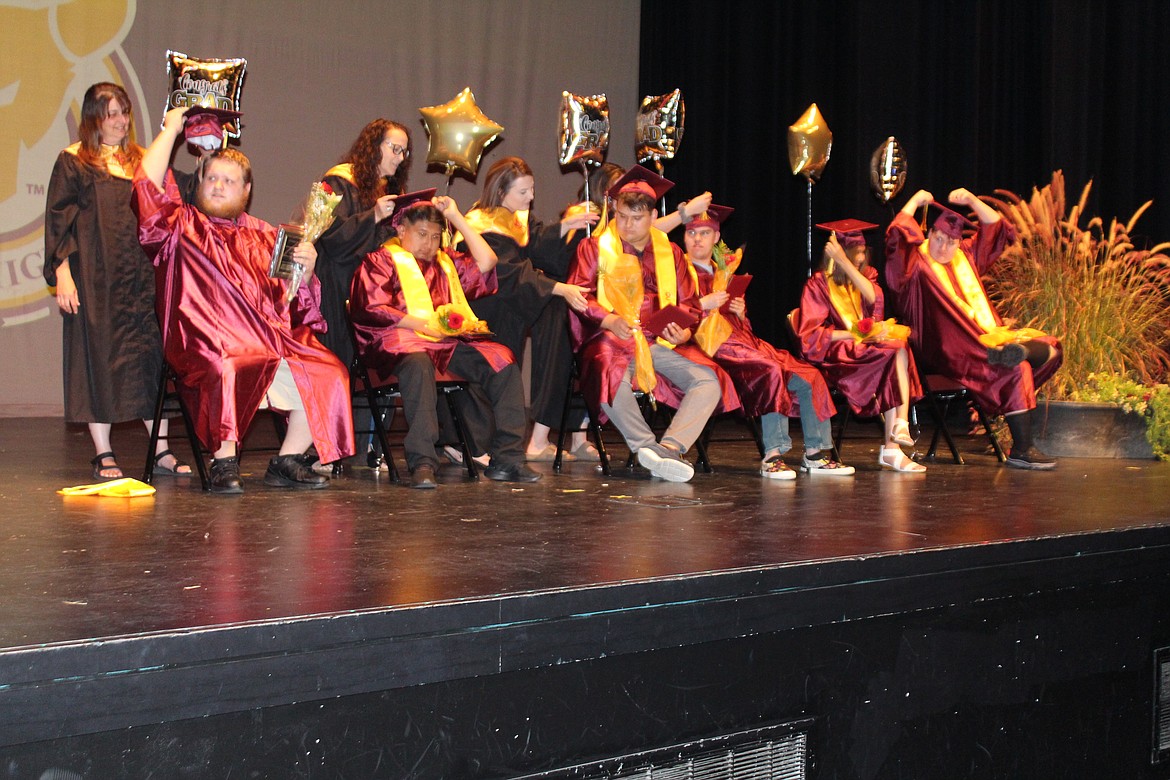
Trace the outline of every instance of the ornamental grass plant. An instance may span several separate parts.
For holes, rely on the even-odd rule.
[[[1002,315],[1014,319],[1016,326],[1035,327],[1062,339],[1064,364],[1042,390],[1049,399],[1110,403],[1146,417],[1147,435],[1155,454],[1165,460],[1170,452],[1170,388],[1164,383],[1170,370],[1170,281],[1170,241],[1139,250],[1130,239],[1134,225],[1153,201],[1146,201],[1125,224],[1113,219],[1107,229],[1101,217],[1091,217],[1080,227],[1092,183],[1086,184],[1077,202],[1067,209],[1063,174],[1058,169],[1047,186],[1033,190],[1030,200],[1000,189],[986,200],[1016,227],[1020,240],[1003,254],[986,286]]]
[[[986,286],[1003,316],[1013,318],[1018,326],[1035,327],[1062,339],[1065,363],[1044,388],[1049,398],[1081,401],[1092,376],[1113,375],[1151,386],[1164,381],[1170,368],[1170,260],[1164,252],[1170,248],[1165,242],[1146,250],[1136,248],[1129,238],[1134,225],[1152,201],[1145,202],[1125,224],[1114,219],[1106,228],[1100,217],[1090,217],[1084,227],[1079,226],[1092,184],[1086,184],[1076,204],[1066,211],[1063,172],[1055,171],[1049,184],[1033,192],[1029,201],[1002,189],[986,200],[1016,227],[1020,241],[1003,254]]]

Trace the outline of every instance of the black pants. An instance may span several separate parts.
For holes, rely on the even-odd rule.
[[[467,344],[459,343],[455,348],[448,370],[463,378],[483,392],[491,406],[494,425],[487,448],[494,465],[509,466],[524,462],[523,439],[526,427],[519,368],[513,363],[496,372],[479,352]],[[437,395],[434,364],[426,353],[417,353],[404,357],[396,368],[408,429],[404,442],[409,470],[413,471],[421,464],[438,465],[436,446],[440,431],[436,409]]]

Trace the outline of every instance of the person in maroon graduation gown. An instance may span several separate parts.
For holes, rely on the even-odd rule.
[[[278,455],[271,459],[263,481],[280,487],[324,487],[328,480],[310,469],[303,454],[313,444],[323,461],[330,462],[354,454],[347,370],[313,335],[326,327],[319,310],[320,285],[313,272],[317,251],[305,241],[295,248],[293,259],[305,266],[305,279],[291,303],[286,300],[288,282],[267,275],[277,230],[244,211],[251,191],[251,168],[247,157],[232,148],[213,151],[202,163],[194,205],[183,204],[167,162],[183,128],[186,107],[167,112],[162,130],[146,152],[134,179],[134,207],[139,219],[139,241],[156,268],[158,317],[162,327],[165,357],[179,377],[179,390],[192,408],[199,437],[212,452],[211,488],[218,493],[243,492],[236,449],[258,409],[265,405],[289,413],[287,430]]]
[[[923,472],[926,468],[907,457],[900,448],[915,443],[909,432],[908,415],[910,404],[923,396],[916,367],[906,341],[886,333],[884,325],[879,324],[873,335],[860,340],[854,336],[854,328],[860,322],[882,323],[886,318],[884,293],[877,280],[877,272],[868,263],[868,248],[862,231],[877,226],[855,220],[843,220],[818,226],[833,231],[825,248],[825,266],[807,279],[793,325],[805,359],[820,369],[829,383],[843,394],[854,413],[863,416],[883,415],[884,435],[878,463],[883,467],[905,472]]]
[[[353,279],[350,310],[358,350],[368,368],[384,379],[396,374],[409,427],[404,443],[414,488],[435,489],[439,424],[436,408],[436,373],[449,371],[472,383],[488,400],[495,420],[488,448],[490,462],[483,474],[496,481],[535,482],[542,476],[524,465],[523,444],[526,423],[521,378],[511,351],[502,344],[460,333],[449,334],[437,329],[434,318],[441,306],[452,305],[465,321],[475,317],[468,302],[497,291],[496,255],[484,239],[468,224],[452,198],[442,197],[406,205],[400,202],[395,218],[398,236],[366,256]],[[469,251],[465,254],[440,248],[446,220],[461,233]]]
[[[715,290],[715,251],[721,240],[721,224],[735,209],[712,204],[705,212],[688,222],[684,236],[688,261],[695,276],[705,321],[719,316],[731,327],[721,330],[701,331],[699,342],[719,366],[731,376],[746,415],[760,417],[764,454],[759,473],[767,479],[792,480],[797,474],[785,464],[782,457],[792,446],[788,417],[800,415],[804,448],[800,469],[813,475],[830,476],[850,476],[855,468],[839,463],[830,456],[832,444],[831,419],[835,411],[825,380],[816,368],[758,338],[753,332],[746,313],[746,303],[742,295],[731,298],[725,289]],[[718,311],[726,303],[728,308],[726,315]]]
[[[55,290],[63,325],[63,367],[65,420],[87,423],[97,453],[91,462],[96,480],[123,477],[111,447],[111,424],[139,418],[150,428],[162,362],[162,349],[154,307],[154,274],[138,243],[135,217],[130,207],[131,178],[144,150],[134,142],[132,107],[124,88],[104,81],[90,86],[83,98],[78,142],[59,153],[47,188],[44,277]],[[162,419],[154,467],[155,474],[191,475],[191,467],[178,461],[166,445],[167,423]]]
[[[904,322],[912,328],[911,344],[917,358],[928,372],[936,372],[965,385],[988,415],[1004,414],[1013,440],[1006,464],[1022,469],[1051,469],[1056,463],[1033,445],[1032,412],[1036,405],[1035,389],[1055,373],[1062,361],[1061,343],[1051,335],[1015,340],[987,296],[979,277],[990,272],[1003,250],[1016,239],[1015,230],[997,212],[967,190],[959,188],[948,194],[949,203],[970,208],[980,222],[973,237],[963,239],[963,229],[971,224],[960,215],[944,207],[926,237],[913,216],[918,209],[935,203],[932,194],[922,189],[909,199],[887,230],[885,278]]]
[[[642,465],[655,476],[672,481],[690,481],[694,468],[681,457],[700,435],[711,413],[734,411],[741,406],[729,376],[690,342],[693,330],[671,321],[657,340],[647,340],[650,366],[634,355],[643,336],[634,331],[654,313],[668,305],[676,305],[697,322],[701,313],[697,292],[680,249],[652,224],[657,217],[656,201],[674,184],[639,165],[632,168],[611,187],[615,213],[603,234],[580,241],[568,283],[587,288],[588,306],[584,312],[574,312],[570,323],[573,342],[579,361],[581,390],[603,416],[613,421]],[[643,373],[649,373],[653,387],[640,386],[677,411],[660,441],[645,423],[631,385]],[[639,300],[630,301],[635,311],[625,316],[616,312],[618,291],[612,280],[617,272],[630,270],[641,277]]]

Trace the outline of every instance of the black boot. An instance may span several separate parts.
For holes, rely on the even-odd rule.
[[[214,493],[221,494],[242,494],[244,491],[237,457],[234,456],[212,460],[210,465],[209,490]]]
[[[293,454],[276,456],[271,459],[264,478],[265,485],[276,487],[289,487],[305,489],[314,489],[326,487],[329,480],[324,476],[315,472],[304,463],[300,455]]]
[[[1012,436],[1012,447],[1006,459],[1006,465],[1014,468],[1034,470],[1049,470],[1055,467],[1056,461],[1043,453],[1034,446],[1032,431],[1032,411],[1027,411],[1016,414],[1006,415],[1005,419]]]

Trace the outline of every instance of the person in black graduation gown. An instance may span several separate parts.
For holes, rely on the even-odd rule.
[[[95,447],[92,474],[95,479],[115,479],[123,476],[111,447],[111,424],[141,418],[150,428],[163,359],[155,306],[155,271],[138,243],[136,218],[130,208],[131,179],[144,150],[133,141],[133,111],[127,92],[115,83],[101,82],[90,86],[83,98],[78,142],[59,153],[48,185],[45,221],[44,278],[55,291],[63,322],[63,369],[65,420],[87,424]],[[178,461],[167,446],[167,420],[162,420],[154,470],[156,474],[191,475],[191,467]]]

